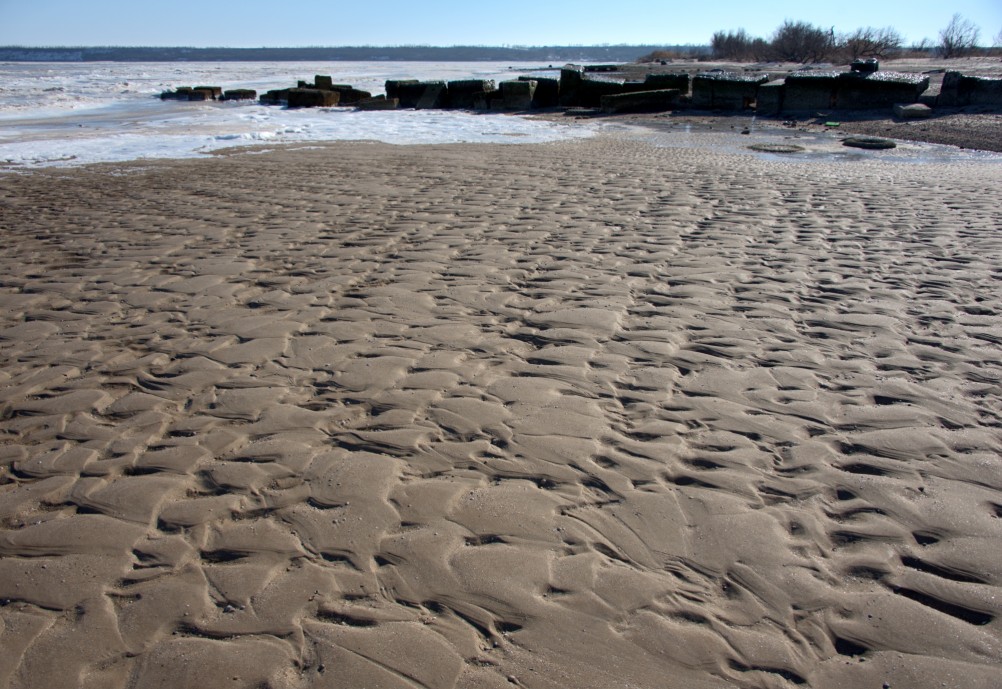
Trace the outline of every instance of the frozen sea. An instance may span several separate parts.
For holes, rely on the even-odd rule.
[[[191,158],[229,147],[261,143],[286,143],[343,140],[373,140],[396,144],[481,142],[498,143],[536,143],[591,136],[597,128],[579,124],[561,124],[502,114],[479,114],[457,111],[410,111],[358,112],[351,108],[291,109],[248,102],[209,102],[193,103],[159,100],[160,92],[180,86],[213,85],[226,89],[251,88],[260,92],[293,86],[300,80],[312,81],[315,74],[332,75],[336,83],[346,83],[375,94],[383,93],[386,79],[455,80],[468,78],[506,80],[522,75],[555,75],[548,65],[482,62],[429,63],[425,62],[100,63],[0,63],[0,170],[7,170],[158,158]]]

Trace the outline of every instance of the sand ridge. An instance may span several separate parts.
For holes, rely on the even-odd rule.
[[[995,686],[1002,650],[999,547],[1002,536],[1000,232],[997,208],[998,166],[787,163],[697,149],[660,149],[619,136],[550,145],[402,147],[347,142],[301,151],[148,166],[130,165],[1,177],[0,381],[0,685],[14,687],[752,687]]]

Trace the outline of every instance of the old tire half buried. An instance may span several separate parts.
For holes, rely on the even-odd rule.
[[[804,147],[793,144],[778,144],[762,143],[760,144],[753,144],[748,146],[749,149],[759,152],[774,153],[796,153],[806,150]]]
[[[896,147],[896,143],[891,140],[874,137],[848,137],[842,141],[844,146],[859,148],[876,150],[885,149],[891,149]]]

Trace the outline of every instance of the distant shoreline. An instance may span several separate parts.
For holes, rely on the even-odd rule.
[[[46,47],[0,46],[0,62],[87,62],[104,61],[127,62],[165,62],[348,61],[400,61],[473,62],[477,61],[612,62],[632,62],[642,55],[665,46],[637,45],[595,46],[582,45],[576,46],[499,47],[485,46],[398,46],[390,47],[368,46],[289,48],[197,48],[175,47]],[[697,51],[701,48],[688,46],[690,50]]]

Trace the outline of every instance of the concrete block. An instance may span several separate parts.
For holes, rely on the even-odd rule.
[[[921,95],[929,86],[929,76],[916,74],[878,71],[867,74],[861,74],[856,72],[840,73],[836,82],[836,93],[833,108],[850,110],[857,109],[878,109],[889,108],[898,103],[916,103]]]
[[[697,109],[720,110],[741,110],[753,108],[756,102],[758,87],[769,79],[763,75],[748,75],[724,72],[698,73],[692,80],[692,106]]]
[[[580,66],[572,65],[568,65],[561,69],[559,85],[559,105],[567,107],[573,107],[579,105],[579,92],[581,83],[583,80],[583,71]]]
[[[433,82],[401,82],[396,85],[395,91],[401,108],[427,109],[442,108],[446,106],[448,94],[446,82],[440,81]]]
[[[338,104],[349,106],[354,105],[363,100],[371,99],[372,95],[370,92],[356,89],[350,85],[332,84],[330,90],[339,94],[339,99]]]
[[[622,82],[600,79],[596,79],[584,78],[580,83],[578,87],[577,101],[574,105],[582,107],[595,108],[600,107],[602,96],[617,95],[624,92],[624,85]]]
[[[545,77],[523,76],[519,76],[519,81],[536,81],[536,88],[533,95],[532,108],[551,108],[559,105],[560,83],[558,79]]]
[[[533,95],[536,88],[537,82],[533,80],[515,80],[501,82],[500,87],[504,108],[508,110],[529,110],[532,106]]]
[[[398,108],[399,102],[398,98],[387,98],[384,96],[375,96],[377,97],[361,100],[353,105],[359,110],[365,111],[388,110],[393,110]]]
[[[218,86],[195,86],[192,91],[202,91],[207,93],[208,97],[207,99],[214,100],[219,100],[222,96],[222,88]]]
[[[318,89],[306,89],[297,88],[288,90],[287,103],[289,108],[314,107],[332,107],[338,105],[339,101],[339,93],[335,91],[330,91]]]
[[[601,98],[601,108],[604,113],[611,114],[629,112],[662,112],[677,107],[681,92],[677,89],[660,90],[641,92],[630,92],[621,94],[607,95]]]
[[[1002,78],[996,77],[987,77],[967,76],[955,71],[950,71],[945,74],[937,104],[948,106],[989,105],[1002,105]]]
[[[188,101],[192,91],[192,87],[179,87],[172,91],[170,90],[162,92],[160,96],[161,100],[175,100]]]
[[[838,72],[821,72],[792,73],[786,77],[783,95],[782,112],[812,112],[831,109],[836,105]]]
[[[776,115],[783,111],[785,84],[783,79],[772,80],[759,86],[756,99],[756,112],[765,115]]]
[[[288,94],[291,89],[279,89],[275,90],[270,90],[260,96],[259,102],[264,105],[277,105],[286,104],[288,101]]]
[[[387,98],[399,98],[399,88],[402,86],[411,86],[421,83],[417,80],[387,80],[385,83],[385,90]],[[413,105],[401,105],[401,107],[413,107]]]
[[[257,91],[250,89],[231,89],[223,92],[222,100],[226,101],[245,100],[253,100],[257,98]]]
[[[448,82],[448,100],[447,107],[461,109],[474,109],[476,95],[496,90],[496,83],[492,80],[456,80]]]
[[[503,109],[503,100],[500,88],[475,95],[473,109],[483,111],[498,109]]]
[[[690,75],[686,73],[663,73],[659,74],[647,74],[644,83],[648,90],[678,89],[684,95],[689,94],[691,80]]]
[[[423,91],[415,107],[418,109],[437,109],[445,107],[448,101],[448,88],[446,82],[422,82]]]

